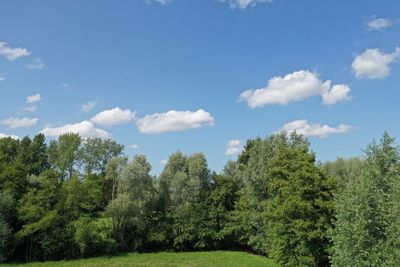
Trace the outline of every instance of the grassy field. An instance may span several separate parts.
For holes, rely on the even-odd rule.
[[[179,266],[200,266],[198,267],[216,266],[221,267],[226,266],[233,267],[237,266],[260,267],[280,267],[267,258],[250,254],[243,252],[233,252],[217,251],[215,252],[195,252],[171,253],[167,252],[159,253],[153,253],[139,254],[135,253],[112,257],[103,257],[88,259],[68,261],[51,262],[20,264],[0,264],[1,267],[14,267],[18,266],[29,267],[86,267],[111,266],[109,267],[142,266],[150,267]]]

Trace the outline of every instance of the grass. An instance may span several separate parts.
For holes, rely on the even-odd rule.
[[[104,257],[67,261],[50,262],[19,264],[0,264],[1,267],[15,267],[19,266],[24,267],[87,267],[96,267],[100,266],[115,267],[135,266],[146,267],[170,267],[174,266],[207,267],[215,266],[220,267],[228,266],[231,267],[240,266],[253,267],[279,267],[279,266],[267,258],[242,252],[214,251],[216,252],[184,252],[176,253],[172,252],[152,253],[147,253],[143,254],[133,253],[120,256],[110,257]]]

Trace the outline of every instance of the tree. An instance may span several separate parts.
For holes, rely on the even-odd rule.
[[[10,225],[12,217],[15,207],[14,199],[10,193],[0,191],[0,263],[4,261],[8,255],[12,253],[11,244],[11,225]]]
[[[48,153],[49,159],[54,168],[61,173],[61,180],[63,181],[67,178],[71,179],[74,173],[76,168],[75,164],[77,163],[79,154],[79,150],[81,143],[81,138],[78,134],[70,133],[60,135],[57,141],[51,141],[48,149]]]
[[[65,250],[65,243],[66,239],[63,235],[67,233],[62,224],[62,218],[59,214],[56,206],[60,197],[60,185],[58,179],[58,175],[55,171],[48,170],[37,176],[33,175],[29,177],[29,183],[30,187],[27,193],[20,200],[18,206],[18,215],[19,219],[23,224],[22,229],[15,234],[20,243],[25,243],[26,257],[27,261],[37,260],[58,255],[56,256],[63,257]]]
[[[333,209],[332,197],[334,188],[334,182],[325,176],[316,164],[315,156],[309,149],[309,144],[301,135],[281,133],[262,139],[249,140],[238,160],[239,168],[242,172],[244,185],[233,217],[236,223],[236,231],[239,235],[238,239],[255,250],[269,255],[278,262],[285,266],[318,266],[327,264],[327,251],[329,243],[327,236],[327,232],[330,225]]]
[[[339,157],[334,161],[330,161],[326,162],[321,166],[326,175],[331,175],[336,180],[338,189],[340,191],[344,189],[350,182],[356,180],[359,176],[362,169],[362,163],[363,163],[361,159],[357,157],[346,159]]]
[[[394,140],[385,132],[379,143],[373,142],[367,146],[362,172],[358,178],[352,182],[336,197],[336,220],[332,238],[334,245],[332,251],[332,266],[396,266],[400,261],[398,251],[400,242],[399,235],[399,201],[400,157],[399,148],[394,144]]]
[[[96,137],[92,137],[94,138],[89,138],[84,141],[82,146],[79,152],[79,158],[83,167],[85,174],[90,174],[94,173],[99,174],[105,172],[108,161],[113,158],[120,156],[122,152],[124,147],[114,141],[108,139],[106,140]]]
[[[335,182],[323,174],[316,164],[314,153],[310,152],[308,142],[300,136],[294,134],[289,137],[279,136],[283,142],[279,142],[267,174],[270,179],[267,188],[267,197],[264,214],[266,218],[268,254],[284,266],[329,266],[328,251],[329,246],[328,231],[332,224],[331,220],[333,216],[333,193],[335,189]]]
[[[237,176],[237,172],[236,163],[230,160],[226,165],[222,174],[213,174],[211,182],[211,192],[206,202],[207,206],[205,207],[208,212],[209,225],[208,229],[212,231],[212,240],[209,240],[209,244],[207,244],[209,248],[234,248],[238,243],[234,234],[234,229],[236,229],[232,221],[232,215],[235,210],[235,205],[239,198],[239,194],[242,184],[240,177]]]
[[[153,179],[150,174],[151,167],[145,156],[139,155],[126,165],[118,177],[119,181],[118,194],[116,198],[111,201],[107,208],[107,212],[112,218],[112,237],[117,240],[123,250],[137,250],[143,248],[146,244],[147,237],[149,233],[149,221],[152,214],[152,204],[154,197]]]
[[[161,194],[164,195],[166,203],[166,210],[167,216],[172,224],[170,227],[172,229],[172,237],[175,249],[184,250],[196,248],[201,249],[206,247],[210,234],[204,221],[207,215],[204,201],[207,197],[209,192],[210,176],[206,160],[203,154],[197,153],[190,156],[186,156],[179,152],[171,155],[160,177],[160,182],[162,191]]]

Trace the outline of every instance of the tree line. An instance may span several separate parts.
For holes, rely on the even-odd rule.
[[[123,153],[123,146],[114,141],[97,138],[82,139],[78,134],[65,134],[47,143],[43,134],[38,134],[32,139],[26,137],[20,140],[9,138],[0,138],[0,261],[38,261],[76,258],[136,251],[140,252],[168,250],[183,251],[233,249],[246,250],[265,255],[284,266],[400,266],[400,151],[393,139],[385,132],[379,142],[373,141],[366,148],[362,157],[347,159],[339,158],[333,162],[319,163],[307,139],[295,133],[283,133],[248,140],[237,160],[228,162],[221,173],[212,172],[208,167],[205,156],[200,153],[185,155],[180,152],[172,153],[160,176],[151,175],[151,166],[144,155],[137,155],[130,161]]]

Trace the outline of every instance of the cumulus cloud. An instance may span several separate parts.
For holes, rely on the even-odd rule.
[[[86,103],[81,106],[81,110],[86,113],[90,112],[96,105],[96,102],[92,101],[90,102],[88,102]]]
[[[43,69],[45,67],[44,60],[43,62],[42,58],[35,58],[32,63],[29,63],[25,65],[25,68],[30,69]]]
[[[400,48],[396,46],[395,52],[386,54],[378,49],[369,49],[365,50],[361,55],[356,56],[352,64],[352,68],[357,78],[380,79],[387,77],[391,73],[390,64],[400,59]]]
[[[0,73],[0,82],[5,80],[7,75],[6,73]]]
[[[27,50],[28,49],[22,48],[10,48],[6,42],[0,42],[0,56],[4,56],[6,58],[10,61],[13,61],[21,57],[29,56],[32,53]]]
[[[9,135],[1,133],[0,134],[0,138],[8,138],[9,137],[13,139],[20,139],[20,137],[15,135]]]
[[[10,128],[18,128],[29,127],[37,124],[37,123],[39,119],[37,118],[27,118],[29,117],[19,118],[11,117],[0,121],[0,124],[8,126]]]
[[[53,137],[57,137],[63,134],[68,133],[74,133],[78,134],[82,137],[84,138],[95,137],[106,139],[110,137],[110,134],[106,131],[101,129],[95,128],[94,123],[93,123],[89,121],[81,121],[83,122],[72,124],[68,124],[58,127],[47,127],[40,132],[44,134],[44,135]]]
[[[239,154],[243,149],[243,146],[240,140],[230,140],[226,145],[226,150],[225,154],[228,156],[235,155]]]
[[[270,0],[220,0],[220,2],[225,2],[229,4],[230,8],[234,9],[238,8],[241,9],[245,9],[248,7],[253,7],[257,5],[257,4],[266,3],[271,3],[274,1]]]
[[[91,121],[99,125],[106,126],[108,127],[118,125],[129,122],[135,119],[135,113],[131,111],[128,109],[123,110],[118,107],[116,107],[116,108],[108,110],[103,111],[91,118]]]
[[[349,86],[345,84],[338,84],[340,85],[335,85],[329,90],[322,94],[323,104],[328,105],[333,105],[341,101],[348,100],[351,98],[349,94],[351,90]]]
[[[283,126],[280,131],[284,131],[290,133],[296,131],[296,133],[303,135],[307,137],[312,137],[325,138],[332,134],[341,134],[346,133],[353,129],[353,127],[349,125],[341,124],[337,127],[333,127],[326,125],[322,125],[319,123],[310,124],[307,120],[297,120],[288,123]]]
[[[165,113],[157,113],[145,116],[137,121],[138,129],[139,127],[140,132],[148,134],[157,134],[167,132],[181,131],[198,128],[208,125],[214,125],[214,119],[211,114],[201,109],[194,112],[190,111],[178,111],[172,110]]]
[[[251,108],[255,108],[273,104],[287,105],[291,102],[301,101],[312,96],[322,96],[322,104],[331,105],[349,99],[350,87],[344,84],[331,86],[331,82],[330,80],[323,82],[320,79],[318,74],[305,70],[301,70],[285,75],[284,77],[278,76],[269,80],[266,87],[258,89],[251,89],[243,92],[238,101],[246,101]]]
[[[397,22],[387,18],[377,18],[370,20],[368,23],[368,30],[373,31],[379,31],[383,30],[388,27],[396,23]]]
[[[161,166],[162,165],[166,165],[168,163],[168,159],[163,159],[161,160],[160,161]]]
[[[41,100],[41,95],[39,94],[34,94],[36,95],[27,96],[26,99],[26,103],[29,104],[35,103]]]

